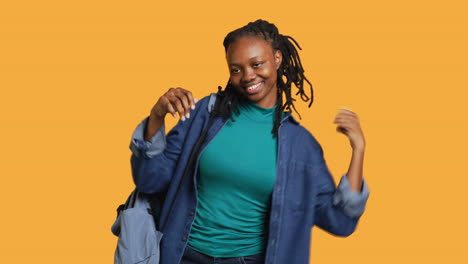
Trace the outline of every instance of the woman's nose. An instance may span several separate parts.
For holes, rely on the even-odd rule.
[[[253,69],[245,69],[242,76],[242,80],[241,81],[245,83],[249,83],[251,81],[255,79],[255,73]]]

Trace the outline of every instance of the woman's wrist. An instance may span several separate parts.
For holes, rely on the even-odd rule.
[[[144,137],[145,141],[150,141],[150,140],[162,126],[164,122],[164,117],[160,117],[156,115],[151,114],[149,118],[148,119],[146,126],[145,133]]]
[[[365,150],[365,146],[355,146],[357,147],[353,147],[352,150],[353,154],[364,154]]]

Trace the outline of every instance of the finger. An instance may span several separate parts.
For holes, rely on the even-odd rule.
[[[188,118],[190,118],[190,109],[194,109],[195,108],[193,96],[192,96],[191,92],[179,87],[177,89],[179,99],[180,99],[184,108],[185,117]]]
[[[189,91],[187,91],[186,96],[188,99],[191,109],[194,110],[195,108],[196,101],[195,100],[191,92]]]
[[[346,115],[353,116],[357,117],[357,114],[354,112],[344,109],[340,109],[337,111],[337,115]]]
[[[336,120],[334,123],[338,125],[353,126],[357,126],[358,123],[354,120],[350,119],[339,119],[341,120]]]
[[[178,111],[181,120],[184,121],[185,121],[185,110],[181,101],[178,97],[173,97],[171,101],[172,105],[176,111],[177,113]]]
[[[356,126],[356,124],[352,122],[337,122],[336,125],[341,128],[344,129],[349,132],[352,131],[356,131],[358,130],[358,126]]]
[[[342,122],[351,123],[357,124],[360,122],[357,119],[349,117],[338,117],[334,119],[333,123],[344,123]]]
[[[348,107],[342,106],[340,106],[338,110],[339,110],[351,111],[352,113],[352,109]]]
[[[334,120],[337,121],[341,120],[348,121],[357,122],[358,124],[359,120],[358,117],[354,115],[353,115],[340,114],[336,116]]]
[[[167,111],[175,118],[177,118],[176,112],[174,108],[170,102],[167,106]]]
[[[350,112],[346,112],[342,111],[338,113],[337,113],[336,117],[351,117],[357,119],[358,119],[358,116],[354,113]]]
[[[182,106],[184,109],[184,116],[187,118],[189,118],[191,106],[190,105],[188,97],[187,98],[186,94],[181,94],[179,98],[179,99],[181,102]]]
[[[337,126],[342,127],[348,130],[353,130],[353,131],[358,129],[359,127],[355,122],[349,121],[336,121],[338,122],[334,122]]]
[[[338,109],[337,112],[340,113],[355,113],[353,111],[345,109]]]
[[[334,122],[353,122],[351,123],[359,124],[360,122],[358,118],[354,116],[339,115],[341,116],[336,116],[334,120]]]
[[[345,107],[341,107],[337,109],[337,112],[340,113],[344,113],[355,114],[352,110],[352,109]]]

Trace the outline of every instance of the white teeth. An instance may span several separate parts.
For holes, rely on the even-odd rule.
[[[249,87],[247,87],[247,91],[248,89],[250,91],[255,89],[260,86],[261,82],[260,83],[253,85]]]

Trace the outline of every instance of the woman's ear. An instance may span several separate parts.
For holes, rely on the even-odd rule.
[[[282,62],[282,54],[280,50],[276,50],[274,54],[275,61],[276,67],[277,71],[278,70]]]

